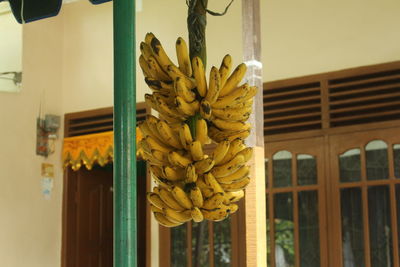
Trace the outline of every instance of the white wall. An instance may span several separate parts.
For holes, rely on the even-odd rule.
[[[386,62],[400,60],[400,36],[397,32],[400,25],[400,2],[391,0],[372,1],[354,0],[325,1],[311,0],[291,1],[269,0],[262,2],[262,24],[263,38],[262,42],[264,70],[264,80],[268,81],[306,75]]]
[[[61,17],[29,24],[24,27],[24,44],[23,48],[24,84],[20,93],[0,93],[0,192],[0,210],[1,214],[0,227],[0,266],[9,267],[58,267],[60,262],[61,236],[61,212],[62,170],[60,164],[60,141],[56,146],[56,153],[47,159],[36,155],[36,120],[39,110],[40,93],[44,92],[45,103],[44,110],[49,113],[62,115],[61,98],[61,67],[60,63],[62,52]],[[41,192],[41,166],[43,162],[55,164],[54,188],[50,200],[45,200]]]

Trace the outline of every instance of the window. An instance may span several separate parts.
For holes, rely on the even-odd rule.
[[[292,79],[265,84],[264,92],[266,151],[268,262],[268,266],[277,267],[382,267],[399,267],[400,186],[400,114],[398,77],[400,73],[400,62],[390,63]]]

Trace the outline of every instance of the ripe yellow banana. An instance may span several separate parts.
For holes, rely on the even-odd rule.
[[[198,174],[197,176],[196,170],[193,164],[189,164],[186,168],[185,172],[186,176],[185,183],[196,183],[196,182],[198,178]]]
[[[221,192],[217,192],[212,196],[211,197],[206,199],[202,207],[204,209],[212,210],[213,209],[219,208],[224,200],[225,196],[225,194]]]
[[[184,191],[183,189],[178,186],[172,186],[172,190],[171,192],[175,199],[180,205],[186,209],[191,209],[193,206],[193,204],[191,200]]]
[[[194,92],[193,92],[188,88],[187,87],[184,81],[181,77],[177,77],[175,80],[174,85],[174,90],[176,95],[182,97],[186,102],[190,103],[194,101],[196,97]]]
[[[151,32],[150,32],[146,34],[145,37],[145,43],[150,46],[151,44],[151,40],[155,37],[153,33]]]
[[[225,96],[221,97],[221,93],[219,99],[213,104],[212,105],[213,108],[220,109],[225,108],[234,107],[240,104],[241,103],[245,102],[245,97],[250,89],[249,85],[246,83],[241,86],[229,94]]]
[[[145,78],[145,82],[149,87],[149,88],[156,92],[159,92],[163,94],[168,95],[171,91],[173,88],[173,83],[170,81],[161,81],[157,79],[149,77],[147,77]]]
[[[153,109],[157,111],[159,111],[159,108],[156,101],[155,100],[152,95],[148,94],[145,94],[145,101],[146,105]]]
[[[213,167],[215,163],[213,159],[209,157],[208,157],[194,163],[194,166],[197,174],[202,174],[207,172],[211,170]]]
[[[225,198],[224,203],[225,205],[229,205],[231,203],[237,202],[244,197],[245,193],[244,194],[244,190],[241,190],[233,192],[228,192],[225,194]]]
[[[187,88],[192,89],[196,86],[195,81],[188,77],[183,73],[177,67],[173,65],[169,65],[168,67],[167,65],[167,72],[169,76],[170,76],[172,80],[176,80],[179,77],[186,86]]]
[[[146,119],[145,121],[150,131],[149,136],[153,137],[154,139],[164,145],[169,146],[169,144],[165,142],[164,138],[163,138],[158,130],[157,125],[159,121],[160,120],[156,117],[150,114],[148,114],[147,116],[146,114]]]
[[[196,182],[196,184],[200,189],[201,190],[204,197],[206,198],[211,197],[215,193],[213,189],[205,183],[204,178],[203,176],[199,176]]]
[[[150,168],[151,173],[152,173],[157,176],[160,177],[165,178],[165,177],[160,166],[150,165],[149,170]]]
[[[143,57],[147,60],[148,60],[150,56],[154,56],[153,55],[152,51],[149,45],[144,42],[141,42],[140,45],[140,50]]]
[[[200,113],[201,117],[207,120],[209,120],[211,118],[212,112],[211,105],[207,100],[203,99],[200,103]]]
[[[177,222],[184,223],[191,220],[192,218],[191,214],[191,210],[187,210],[180,212],[174,210],[169,208],[164,208],[163,211],[167,218],[171,218],[173,220]]]
[[[154,212],[154,216],[156,220],[157,220],[159,224],[164,226],[167,227],[175,227],[180,225],[184,223],[176,223],[169,220],[167,218],[165,215],[159,212]]]
[[[164,114],[170,117],[179,119],[183,120],[184,118],[175,108],[170,106],[165,102],[163,98],[159,97],[155,97],[155,101],[156,101],[159,113]]]
[[[179,211],[183,211],[186,209],[183,207],[176,201],[171,192],[170,193],[167,189],[161,188],[159,192],[159,196],[161,199],[166,205],[168,207],[174,210]]]
[[[191,149],[190,148],[190,144],[194,141],[193,140],[190,130],[189,126],[185,123],[182,123],[180,128],[179,129],[179,135],[182,146],[187,150]]]
[[[167,66],[171,65],[175,65],[173,63],[168,56],[162,46],[159,40],[155,37],[154,36],[151,40],[150,46],[154,55],[154,56],[161,67],[164,71],[167,71]]]
[[[177,108],[177,110],[181,112],[182,114],[188,117],[195,115],[195,114],[199,109],[199,102],[196,100],[190,103],[187,103],[184,99],[179,96],[178,95],[175,99],[175,104]]]
[[[210,72],[209,85],[205,99],[206,100],[211,104],[213,104],[217,101],[221,87],[221,80],[219,72],[217,68],[216,67],[212,67]]]
[[[192,75],[192,70],[191,63],[189,57],[188,48],[186,43],[183,38],[179,37],[176,42],[176,51],[179,67],[179,68],[186,76],[191,77]]]
[[[224,158],[229,149],[230,145],[230,143],[228,140],[224,140],[220,142],[219,142],[212,153],[212,156],[211,156],[214,160],[215,161],[215,165],[218,165]]]
[[[196,186],[190,190],[190,197],[194,206],[200,208],[202,207],[204,202],[202,193],[199,187]]]
[[[204,220],[203,214],[202,213],[200,209],[196,207],[194,207],[191,209],[191,213],[192,219],[196,222],[200,222]]]
[[[179,137],[169,126],[165,121],[158,121],[157,126],[158,131],[165,142],[166,143],[178,149],[182,149],[183,147],[180,141]]]
[[[152,150],[157,150],[166,153],[170,153],[168,152],[172,151],[172,148],[168,147],[155,139],[153,137],[149,136],[148,136],[143,140],[149,145]]]
[[[171,168],[173,167],[168,166],[164,166],[162,169],[162,173],[165,178],[173,182],[180,181],[185,179],[185,169],[184,169],[177,167]]]
[[[153,158],[160,162],[162,162],[165,166],[165,164],[169,164],[170,163],[168,159],[168,154],[154,149],[151,150],[151,156],[152,154]]]
[[[245,108],[235,109],[237,108],[231,109],[213,109],[211,114],[220,119],[228,121],[240,121],[242,122],[247,121],[250,116],[252,111],[252,107],[243,107]]]
[[[211,137],[211,139],[218,143],[225,139],[232,141],[238,138],[240,138],[244,139],[248,137],[250,133],[250,128],[249,130],[237,131],[222,131],[219,129],[213,126],[212,126],[208,128],[209,132],[209,136]]]
[[[238,65],[226,82],[220,91],[220,97],[222,97],[231,93],[237,86],[240,83],[244,76],[247,70],[247,68],[246,64],[242,63],[243,64]]]
[[[229,175],[223,177],[217,178],[216,178],[219,184],[229,184],[240,181],[248,176],[250,172],[250,167],[248,166],[242,166],[235,172]]]
[[[211,172],[214,176],[214,177],[218,178],[230,175],[231,174],[238,170],[240,167],[244,165],[245,161],[244,162],[244,157],[241,155],[236,155],[233,159],[223,165],[217,166],[211,170]]]
[[[210,210],[204,209],[200,209],[202,212],[205,219],[213,221],[221,221],[223,220],[229,215],[230,209],[228,209],[228,206],[222,205],[221,206],[221,207],[216,209]]]
[[[250,182],[250,177],[247,177],[243,179],[237,182],[236,182],[229,184],[221,184],[221,186],[224,190],[228,192],[237,191],[244,189]]]
[[[159,207],[153,206],[155,205],[150,204],[150,208],[152,212],[164,213],[163,212],[163,210],[158,208]]]
[[[224,194],[224,191],[214,176],[210,171],[209,173],[205,174],[204,177],[205,184],[213,189],[213,191],[217,193],[221,193]]]
[[[142,70],[144,76],[147,77],[152,77],[151,74],[148,64],[148,63],[142,54],[139,58],[139,64]]]
[[[220,119],[216,118],[212,121],[216,127],[222,130],[231,131],[245,131],[250,129],[251,128],[251,124],[238,121],[227,121]]]
[[[169,162],[174,166],[177,166],[183,168],[187,168],[185,167],[192,163],[192,160],[187,157],[181,155],[174,151],[170,151],[168,155]]]
[[[160,177],[155,176],[157,175],[152,174],[152,177],[159,186],[160,187],[168,189],[169,188],[173,185],[172,182],[167,179]]]
[[[208,135],[208,129],[206,121],[203,119],[197,119],[196,124],[196,140],[200,141],[202,144],[202,145],[210,143]]]
[[[169,81],[172,80],[167,74],[161,67],[158,63],[156,59],[152,56],[150,56],[147,60],[150,73],[152,77],[157,79],[165,81]]]
[[[207,85],[206,80],[204,67],[202,61],[199,57],[195,56],[192,60],[193,75],[196,81],[197,89],[198,92],[201,97],[205,97],[207,92]]]
[[[250,86],[249,90],[246,95],[243,99],[243,101],[246,101],[252,99],[257,93],[258,92],[258,88],[255,86]]]
[[[162,200],[158,194],[152,192],[148,192],[146,195],[149,202],[153,205],[160,209],[162,209],[167,206],[166,205]]]
[[[190,151],[192,155],[194,161],[198,161],[203,159],[204,155],[202,145],[200,141],[195,141],[190,144]]]
[[[246,148],[239,152],[238,155],[242,155],[244,157],[244,161],[246,162],[250,160],[252,156],[253,152],[253,148],[251,147],[247,147],[249,148]]]
[[[228,53],[223,59],[221,65],[219,69],[221,88],[225,85],[226,81],[227,80],[231,70],[232,66],[232,59],[230,55]]]

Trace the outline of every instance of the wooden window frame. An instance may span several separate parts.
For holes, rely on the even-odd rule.
[[[395,128],[400,129],[400,119],[396,119],[384,121],[377,121],[355,125],[332,127],[334,120],[331,119],[329,87],[329,80],[344,79],[348,77],[366,75],[367,73],[382,72],[389,72],[395,69],[400,69],[400,61],[325,73],[296,78],[264,83],[264,90],[273,90],[279,88],[284,88],[301,84],[309,84],[319,82],[321,87],[321,129],[315,129],[277,134],[265,135],[266,158],[268,155],[269,161],[268,176],[270,186],[272,182],[272,162],[271,153],[269,147],[279,143],[300,142],[304,140],[323,139],[323,148],[324,174],[326,178],[324,198],[326,203],[318,203],[328,211],[325,215],[325,219],[327,228],[332,230],[327,233],[326,242],[327,257],[326,262],[330,265],[325,265],[322,252],[321,250],[321,266],[329,266],[333,267],[342,266],[341,242],[342,238],[341,234],[340,207],[340,188],[352,186],[362,185],[363,211],[363,220],[367,220],[364,224],[368,226],[368,208],[366,200],[367,194],[366,189],[368,185],[390,185],[390,201],[394,267],[399,267],[399,254],[397,242],[398,242],[397,216],[395,192],[395,185],[400,183],[394,178],[393,159],[393,152],[392,143],[387,140],[393,140],[384,134],[386,130]],[[332,157],[335,159],[338,155],[331,153],[330,146],[334,146],[335,138],[341,136],[346,139],[355,134],[368,136],[370,141],[372,135],[378,139],[380,135],[385,138],[380,139],[388,143],[389,176],[388,180],[380,180],[366,181],[365,166],[365,159],[362,159],[363,180],[357,183],[341,184],[337,175],[336,167],[332,161]],[[269,218],[273,218],[273,210],[272,194],[269,194],[268,204],[269,206]],[[369,249],[367,246],[364,251],[366,259],[369,259]],[[368,237],[368,227],[364,227],[364,234]],[[274,236],[273,230],[271,226],[270,238]],[[296,257],[296,266],[299,266],[299,262]],[[283,146],[282,150],[290,150]],[[366,267],[370,267],[370,264],[366,262]],[[379,77],[370,81],[379,80]],[[398,93],[394,93],[393,96],[398,96]],[[361,154],[365,150],[361,148]],[[270,251],[274,251],[272,245]],[[269,105],[265,102],[264,106]],[[321,244],[323,241],[320,236]],[[300,242],[296,239],[295,243]],[[320,221],[320,227],[323,227]]]

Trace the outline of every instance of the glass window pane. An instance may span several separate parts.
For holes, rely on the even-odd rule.
[[[292,154],[288,151],[280,151],[273,155],[273,186],[276,187],[287,187],[292,185],[292,163],[291,165],[292,158]]]
[[[396,144],[393,146],[394,160],[394,166],[395,176],[396,178],[400,178],[400,144]]]
[[[340,180],[342,182],[349,182],[360,181],[361,179],[361,166],[360,153],[360,149],[356,148],[358,149],[352,149],[347,151],[339,156],[339,160]]]
[[[379,140],[375,140],[368,143],[365,148],[366,152],[367,177],[368,180],[373,180],[388,179],[389,177],[388,163],[387,144],[383,141]]]
[[[318,214],[318,195],[317,191],[304,191],[298,193],[299,217],[299,226],[300,248],[300,267],[319,267],[320,265],[319,221]]]
[[[230,267],[231,265],[231,217],[228,218],[220,222],[213,222],[214,246],[214,258],[215,266],[226,267]]]
[[[317,184],[317,171],[316,160],[313,156],[305,154],[301,154],[297,155],[297,177],[298,185],[312,185]]]
[[[370,241],[371,259],[371,267],[393,266],[392,232],[390,214],[390,195],[388,186],[375,186],[368,188],[368,208]]]
[[[397,215],[397,219],[398,237],[398,248],[400,252],[400,184],[396,184],[395,191],[396,189],[396,203]]]
[[[350,188],[348,189],[341,189],[341,208],[342,230],[342,243],[343,263],[343,267],[365,267],[364,256],[364,247],[363,226],[361,188]]]
[[[265,162],[265,178],[266,188],[268,188],[269,184],[267,183],[269,183],[268,168],[268,160],[266,157]]]
[[[209,246],[208,223],[206,220],[199,223],[192,222],[192,267],[203,267],[209,266]]]
[[[274,196],[275,230],[275,255],[276,267],[291,267],[295,265],[294,233],[293,210],[293,197],[292,193],[279,193]]]
[[[186,224],[184,224],[178,227],[171,228],[171,266],[173,267],[177,267],[186,266],[187,264],[187,228]]]

